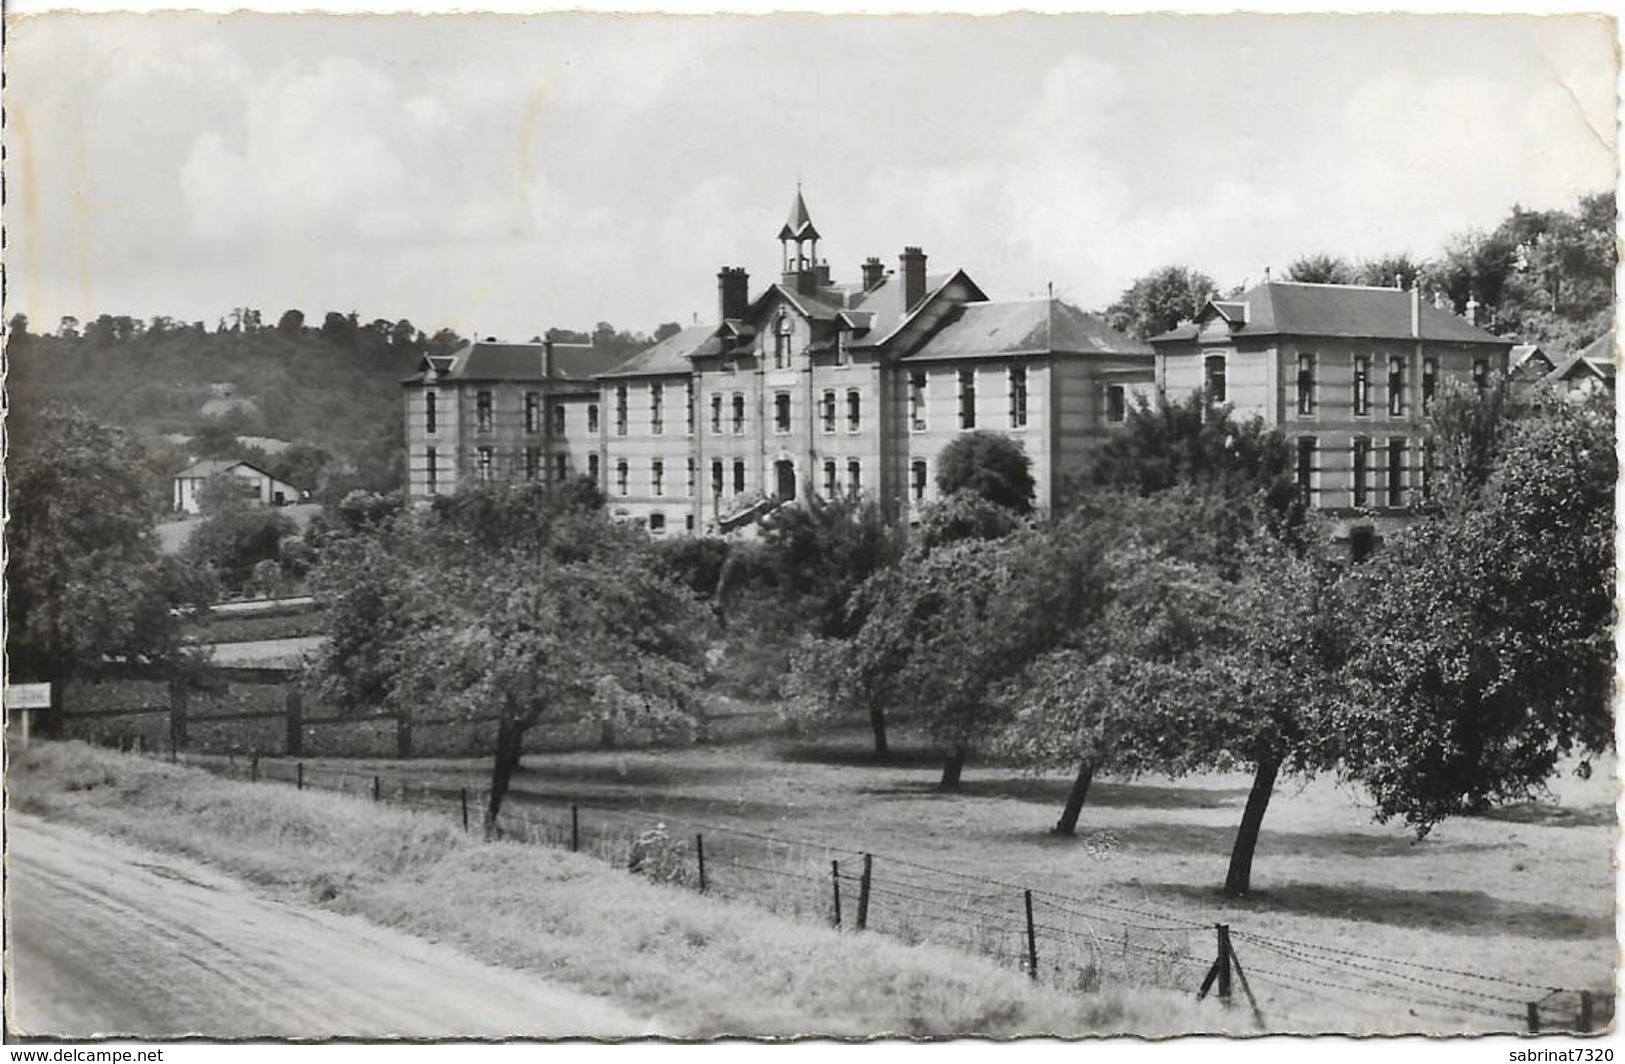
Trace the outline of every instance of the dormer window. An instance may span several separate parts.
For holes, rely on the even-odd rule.
[[[845,327],[838,327],[835,334],[836,356],[836,366],[845,366],[850,365],[851,359],[850,345],[851,337],[851,330]]]

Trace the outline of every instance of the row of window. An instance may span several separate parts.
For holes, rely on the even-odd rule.
[[[1024,428],[1028,421],[1028,387],[1026,367],[1017,365],[1008,368],[1008,427]],[[967,368],[958,371],[958,427],[963,430],[977,428],[977,370]],[[924,371],[913,371],[909,377],[909,412],[910,424],[913,431],[925,431],[928,427],[926,414],[928,377]]]
[[[1383,440],[1355,437],[1347,449],[1349,477],[1347,489],[1347,504],[1356,508],[1376,506],[1398,508],[1408,505],[1413,488],[1425,499],[1431,496],[1436,464],[1436,445],[1432,438],[1422,440],[1419,459],[1413,459],[1408,437],[1393,437]],[[1318,476],[1322,470],[1319,441],[1314,436],[1301,436],[1296,441],[1296,482],[1305,499],[1317,505],[1324,505]]]
[[[544,424],[544,413],[541,393],[528,391],[524,396],[524,431],[529,434],[546,433],[553,436],[564,436],[567,429],[567,405],[553,404]],[[494,425],[494,393],[483,389],[475,394],[476,432],[492,433]],[[425,432],[432,436],[438,432],[438,395],[434,392],[424,392]],[[587,433],[598,432],[599,408],[597,403],[586,405]]]
[[[1310,417],[1315,414],[1319,402],[1318,355],[1311,353],[1299,354],[1296,381],[1296,409],[1299,416]],[[1390,356],[1387,360],[1387,412],[1390,417],[1402,417],[1408,414],[1407,360],[1406,356]],[[1350,402],[1354,416],[1369,416],[1372,412],[1372,358],[1367,355],[1354,355]],[[1227,402],[1227,356],[1213,353],[1204,359],[1204,390],[1214,402]],[[1425,358],[1422,364],[1420,394],[1421,410],[1424,415],[1429,415],[1438,390],[1439,364],[1437,358]],[[1480,390],[1487,385],[1490,369],[1489,359],[1474,359],[1471,379]]]

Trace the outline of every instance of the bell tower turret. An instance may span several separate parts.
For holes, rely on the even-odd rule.
[[[819,280],[819,264],[817,256],[817,245],[819,234],[813,224],[798,181],[797,192],[787,221],[779,233],[782,252],[782,279],[785,286],[803,293],[809,293],[815,289]]]

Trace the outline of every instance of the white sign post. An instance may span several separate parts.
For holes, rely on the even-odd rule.
[[[25,747],[29,744],[31,715],[34,710],[49,709],[51,704],[51,685],[46,683],[7,684],[4,695],[4,701],[9,724],[10,713],[15,710],[20,720],[19,745]]]

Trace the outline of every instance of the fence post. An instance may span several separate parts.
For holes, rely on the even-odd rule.
[[[1199,1001],[1204,999],[1217,980],[1218,986],[1218,997],[1228,1006],[1231,990],[1231,953],[1229,941],[1229,926],[1224,924],[1216,924],[1217,944],[1217,957],[1207,972],[1197,996]]]
[[[300,790],[304,790],[304,766],[301,760],[296,765],[296,789]]]
[[[842,925],[839,860],[831,860],[832,872],[833,900],[833,926],[838,929]]]
[[[409,759],[413,757],[413,740],[411,718],[406,712],[400,712],[396,718],[397,759]]]
[[[1033,981],[1037,981],[1038,977],[1036,941],[1032,891],[1028,888],[1024,893],[1029,971],[1030,977]]]
[[[286,718],[286,755],[297,758],[303,755],[303,714],[302,693],[297,683],[290,683],[285,686],[284,691]]]
[[[460,789],[462,827],[466,833],[469,829],[469,808],[468,789],[465,787]]]
[[[375,774],[373,781],[373,798],[376,803],[381,800],[381,783],[380,776]]]
[[[1580,1005],[1579,1028],[1582,1033],[1588,1033],[1592,1030],[1593,1020],[1593,996],[1590,990],[1580,990]]]
[[[859,931],[866,930],[867,923],[872,871],[872,855],[868,853],[863,853],[863,867],[860,879],[860,886],[857,916],[857,927]]]
[[[1527,1002],[1526,1012],[1528,1029],[1529,1033],[1539,1033],[1540,1029],[1540,1018],[1538,1002]]]
[[[171,683],[169,688],[170,698],[171,762],[176,760],[176,750],[186,745],[188,740],[187,729],[188,691],[182,683],[176,681]]]
[[[254,754],[251,759],[250,766],[250,772],[251,782],[257,782],[259,778],[259,758],[257,754]]]
[[[579,813],[577,805],[572,803],[570,808],[571,816],[571,852],[579,852]]]
[[[705,854],[703,844],[703,834],[696,833],[696,848],[698,864],[699,884],[699,890],[702,894],[707,892],[707,882],[705,860]]]

